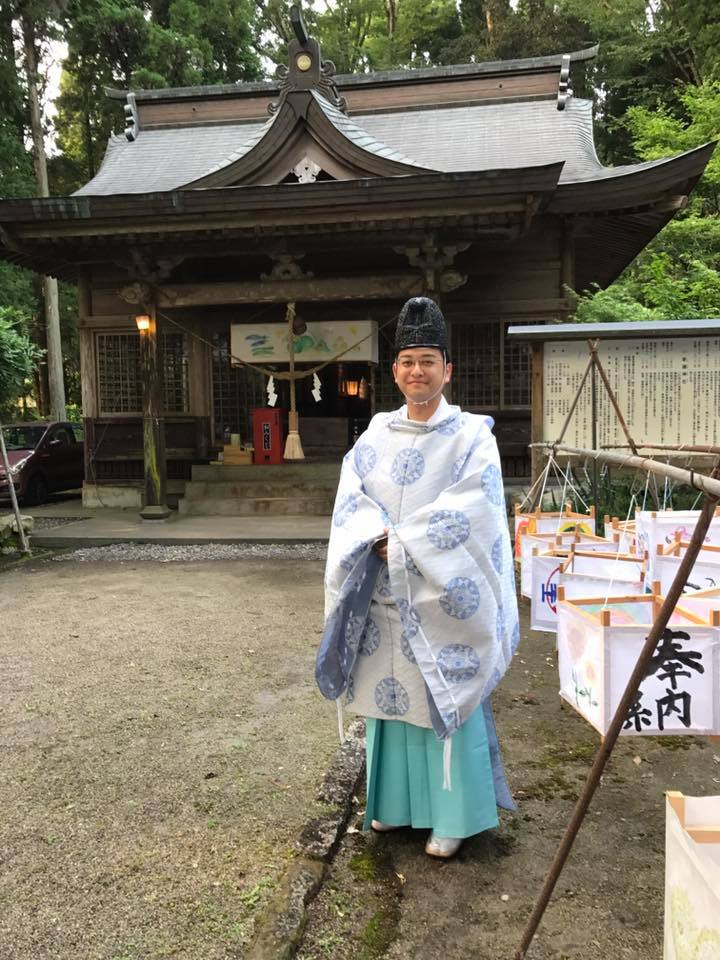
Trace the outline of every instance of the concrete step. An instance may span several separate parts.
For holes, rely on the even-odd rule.
[[[338,485],[341,463],[320,463],[304,461],[299,461],[279,465],[242,465],[216,464],[194,465],[192,469],[192,481],[205,482],[233,482],[250,481],[291,483],[295,482],[316,484],[321,483]]]
[[[264,499],[287,498],[296,499],[326,497],[335,497],[336,485],[331,483],[273,482],[263,482],[259,480],[243,480],[237,481],[202,481],[193,480],[186,483],[184,495],[187,500],[198,500],[206,497],[224,499],[236,498],[247,499]]]
[[[219,497],[209,496],[201,499],[181,499],[178,504],[178,512],[185,515],[208,516],[256,516],[260,515],[275,516],[331,516],[335,496],[305,497],[269,497],[263,498]]]

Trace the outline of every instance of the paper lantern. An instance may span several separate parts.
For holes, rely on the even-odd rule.
[[[687,797],[678,792],[668,792],[666,796],[666,849],[664,937],[664,960],[716,960],[720,955],[720,796],[698,797]]]
[[[617,542],[588,534],[572,532],[563,534],[542,533],[528,534],[522,537],[520,551],[520,584],[521,594],[529,599],[532,594],[532,555],[535,548],[541,553],[550,549],[566,549],[573,546],[584,551],[596,550],[607,551],[616,551],[618,546]]]
[[[571,506],[568,502],[562,512],[543,512],[539,509],[533,512],[522,512],[519,505],[515,504],[515,556],[519,559],[522,539],[526,534],[541,533],[552,533],[556,535],[569,532],[576,532],[586,534],[595,534],[595,507],[591,507],[587,514],[574,513],[570,508]]]
[[[700,550],[682,593],[689,594],[695,591],[709,589],[720,586],[720,547],[705,544]],[[666,547],[658,544],[653,567],[653,581],[660,582],[659,592],[666,593],[673,581],[689,543],[679,541],[675,541]]]
[[[692,591],[683,595],[682,600],[682,607],[707,622],[711,622],[712,618],[712,612],[715,610],[720,610],[720,587],[699,591]],[[660,583],[656,582],[653,585],[654,592],[659,592]]]
[[[689,511],[667,511],[636,511],[636,552],[640,556],[647,551],[649,558],[648,578],[652,580],[656,579],[655,562],[658,544],[668,545],[677,540],[689,541],[700,514],[699,510]],[[720,545],[720,513],[716,510],[705,539],[705,545]]]
[[[555,632],[557,627],[557,613],[558,589],[563,582],[570,582],[570,596],[603,597],[644,591],[645,562],[632,555],[572,549],[568,551],[553,550],[534,554],[532,558],[532,583],[530,629],[534,631],[544,631]],[[575,579],[584,578],[587,593],[577,592]]]
[[[620,541],[620,548],[621,552],[629,552],[636,553],[636,520],[630,520],[622,521],[615,517],[611,518],[605,515],[604,522],[604,531],[606,537],[618,537]]]
[[[596,729],[605,735],[648,634],[662,604],[663,597],[646,594],[602,599],[559,599],[557,630],[560,695]],[[679,605],[673,613],[623,727],[621,735],[717,735],[720,730],[720,692],[718,688],[720,663],[720,612],[709,623]]]

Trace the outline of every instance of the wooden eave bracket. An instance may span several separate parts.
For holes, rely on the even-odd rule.
[[[438,244],[434,237],[430,237],[420,246],[394,246],[393,251],[406,257],[410,265],[419,269],[423,277],[425,286],[428,291],[434,291],[438,289],[443,292],[449,292],[467,283],[467,275],[455,270],[446,269],[453,266],[456,256],[470,247],[470,242],[451,244]]]

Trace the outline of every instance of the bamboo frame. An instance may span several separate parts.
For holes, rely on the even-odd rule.
[[[576,457],[597,460],[604,463],[613,464],[622,467],[632,468],[677,480],[705,493],[710,495],[713,499],[720,499],[720,480],[692,470],[687,470],[658,462],[654,459],[631,455],[614,454],[603,450],[596,450],[585,448],[577,448],[546,442],[538,444],[531,444],[530,447],[543,448],[554,453],[561,451]]]

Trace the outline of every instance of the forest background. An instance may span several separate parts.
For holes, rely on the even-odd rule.
[[[602,162],[613,165],[657,158],[695,147],[720,136],[720,5],[714,0],[317,0],[303,11],[308,26],[340,73],[517,58],[571,51],[600,43],[598,59],[572,67],[574,92],[594,99],[596,140]],[[138,89],[252,81],[271,76],[276,65],[285,62],[290,29],[286,0],[1,0],[0,19],[0,197],[29,196],[39,193],[31,126],[33,79],[38,78],[51,195],[68,195],[92,177],[100,166],[109,134],[122,129],[124,119],[116,103],[107,99],[102,88]],[[576,320],[587,322],[720,317],[720,151],[716,152],[689,203],[608,290],[578,291]],[[0,414],[15,406],[20,396],[31,394],[41,415],[48,411],[48,397],[43,286],[34,274],[0,262]],[[79,368],[75,288],[60,284],[60,311],[66,391],[70,411],[79,416]],[[60,90],[49,110],[46,66],[57,49],[68,50],[61,64]],[[42,66],[36,75],[32,67],[33,52]]]

